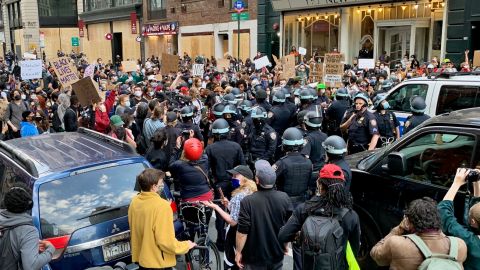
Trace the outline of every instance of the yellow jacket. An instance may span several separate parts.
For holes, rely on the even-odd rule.
[[[175,237],[173,222],[173,214],[169,202],[163,199],[156,192],[142,192],[132,199],[128,212],[128,217],[131,234],[131,245],[132,261],[138,263],[143,267],[148,268],[164,268],[176,266],[175,254],[184,254],[188,252],[189,248],[187,241],[178,241]]]

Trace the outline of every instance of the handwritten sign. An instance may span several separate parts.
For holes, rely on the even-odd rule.
[[[136,61],[122,61],[122,68],[123,72],[132,72],[137,70],[137,65]]]
[[[263,68],[264,67],[271,66],[271,64],[268,58],[268,56],[264,56],[258,59],[254,60],[255,65],[255,69],[258,70]]]
[[[88,106],[95,102],[99,102],[101,101],[101,97],[100,97],[98,84],[95,83],[91,77],[86,77],[72,84],[73,91],[74,91],[76,96],[77,96],[79,101],[82,106]]]
[[[94,73],[95,69],[95,65],[91,64],[85,68],[84,75],[84,77],[91,77],[93,78]]]
[[[323,79],[323,64],[314,62],[312,63],[310,63],[309,68],[310,66],[309,81],[312,82],[321,82]]]
[[[192,67],[192,76],[198,76],[203,77],[204,73],[204,64],[193,64]]]
[[[175,55],[167,54],[163,53],[162,55],[161,62],[161,73],[164,74],[174,73],[178,72],[179,60],[179,56]]]
[[[30,60],[26,61],[20,61],[21,73],[21,78],[24,80],[35,79],[42,78],[42,60]]]
[[[59,57],[61,58],[56,58],[51,61],[52,66],[61,84],[65,87],[67,87],[71,85],[79,80],[75,66],[71,63],[69,58],[67,57]]]
[[[295,56],[293,55],[289,55],[282,58],[282,68],[284,73],[284,77],[287,79],[295,77],[296,73],[295,68]]]
[[[342,62],[344,58],[343,54],[339,54],[333,53],[335,54],[326,54],[325,57],[325,67],[324,72],[325,76],[324,81],[333,87],[340,87],[342,82],[342,76],[344,72],[344,65]]]

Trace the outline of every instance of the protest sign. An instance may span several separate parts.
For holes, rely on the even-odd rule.
[[[164,74],[174,73],[178,72],[179,60],[179,56],[175,55],[172,55],[163,53],[162,55],[161,62],[161,73]]]
[[[222,73],[226,69],[230,67],[230,60],[228,59],[218,59],[217,62],[217,69],[218,71],[222,71]]]
[[[279,66],[282,64],[280,60],[279,60],[277,56],[273,55],[272,56],[276,65]]]
[[[268,58],[268,56],[264,56],[258,59],[254,60],[255,65],[255,69],[257,70],[262,69],[262,68],[267,66],[271,66],[271,64]]]
[[[95,102],[97,102],[101,101],[101,97],[100,97],[98,84],[95,83],[91,77],[86,77],[72,84],[73,91],[74,91],[76,96],[77,96],[79,101],[82,106],[88,106]]]
[[[77,74],[77,70],[73,64],[70,61],[69,57],[60,57],[52,60],[51,61],[52,66],[60,82],[63,86],[63,87],[67,87],[71,85],[79,80],[79,78]]]
[[[136,61],[122,61],[122,71],[125,72],[130,72],[137,71],[137,65]]]
[[[358,59],[358,65],[359,69],[374,69],[375,67],[375,60],[373,59]]]
[[[313,62],[309,64],[310,70],[309,77],[309,81],[312,82],[319,82],[323,81],[323,64],[321,63]]]
[[[25,61],[20,61],[21,72],[21,76],[22,80],[25,80],[42,78],[42,60],[29,60]]]
[[[341,87],[343,72],[344,74],[344,64],[342,63],[344,55],[335,53],[333,54],[326,54],[325,57],[325,67],[324,72],[325,76],[324,81],[332,87]]]
[[[306,55],[307,53],[307,49],[302,47],[299,47],[299,51],[298,51],[300,55]]]
[[[91,77],[93,78],[94,73],[95,69],[95,65],[91,64],[85,68],[84,75],[84,77]]]
[[[198,76],[203,77],[204,71],[204,64],[193,64],[192,67],[192,76]]]
[[[475,52],[474,50],[473,66],[474,67],[480,67],[480,50],[476,50]]]
[[[36,55],[31,53],[26,52],[23,54],[23,58],[27,60],[32,60],[37,59],[37,56]]]
[[[295,56],[293,55],[289,55],[282,58],[284,77],[287,79],[295,77],[296,74],[295,69]]]
[[[162,81],[163,79],[162,74],[157,74],[156,76],[155,74],[155,79],[158,81]]]

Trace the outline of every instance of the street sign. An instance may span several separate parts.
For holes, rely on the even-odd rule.
[[[244,8],[244,4],[243,1],[235,1],[234,4],[234,9],[239,10],[243,9]]]
[[[79,45],[79,37],[72,37],[71,39],[71,43],[72,47],[78,47]]]
[[[243,12],[245,13],[240,13],[240,20],[249,20],[249,13],[247,12]],[[239,13],[232,13],[231,16],[231,20],[233,21],[237,21],[238,19]]]

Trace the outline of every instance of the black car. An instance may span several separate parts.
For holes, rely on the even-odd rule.
[[[394,227],[399,224],[408,203],[415,199],[427,196],[436,200],[441,201],[451,185],[458,167],[475,168],[479,166],[480,152],[479,148],[480,126],[480,108],[473,108],[448,113],[434,117],[408,133],[398,141],[384,148],[347,156],[347,160],[352,168],[352,183],[351,190],[354,200],[354,206],[360,217],[362,229],[362,244],[359,260],[365,269],[374,269],[376,265],[369,256],[370,249]],[[459,221],[463,224],[467,188],[464,187],[455,198],[455,214]]]

